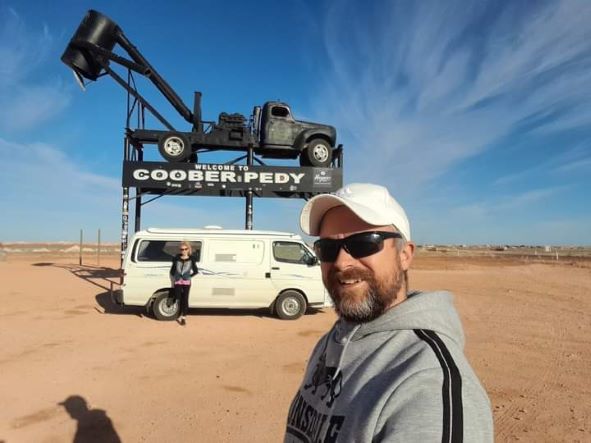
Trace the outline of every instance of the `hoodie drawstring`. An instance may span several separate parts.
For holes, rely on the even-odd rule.
[[[343,362],[345,354],[350,343],[354,335],[361,326],[361,324],[357,324],[352,330],[346,337],[342,352],[340,354],[337,366],[334,374],[332,378],[334,382],[341,371],[342,362]]]
[[[342,352],[340,354],[337,366],[331,380],[331,388],[334,389],[335,385],[339,382],[338,378],[342,377],[341,372],[341,368],[344,357],[348,347],[354,335],[361,326],[361,324],[355,326],[352,330],[346,337]],[[333,407],[334,403],[329,406],[329,411],[326,422],[328,426],[332,417]]]

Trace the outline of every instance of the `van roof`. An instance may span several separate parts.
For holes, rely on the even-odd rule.
[[[289,237],[295,239],[301,239],[301,237],[297,234],[287,232],[273,231],[249,230],[230,230],[214,228],[209,229],[199,228],[160,228],[150,227],[145,230],[137,232],[136,235],[164,234],[175,235],[201,235],[216,236],[239,235],[260,236],[283,237]]]

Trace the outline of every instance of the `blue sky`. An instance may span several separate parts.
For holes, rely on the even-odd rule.
[[[125,114],[125,92],[106,76],[82,93],[59,58],[87,9],[95,8],[112,18],[190,107],[194,90],[203,91],[203,118],[213,121],[221,111],[249,114],[253,106],[274,98],[289,102],[296,117],[335,125],[344,148],[344,182],[374,182],[386,185],[408,212],[414,238],[418,243],[501,244],[591,244],[591,2],[584,0],[510,2],[486,1],[225,1],[124,2],[57,0],[52,2],[0,0],[0,208],[0,241],[76,240],[81,227],[91,236],[101,227],[103,239],[118,241],[120,230],[122,140]],[[244,227],[244,200],[239,198],[179,197],[161,199],[143,207],[142,227],[201,226],[213,224],[235,229]],[[299,232],[298,219],[303,200],[255,199],[254,228]],[[148,83],[140,82],[140,90],[181,129],[187,126]],[[209,154],[199,157],[205,163],[223,162],[237,155]],[[155,148],[149,148],[148,159],[160,160]]]

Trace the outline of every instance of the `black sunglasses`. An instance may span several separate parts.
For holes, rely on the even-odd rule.
[[[335,262],[342,246],[349,255],[356,259],[366,257],[376,253],[383,249],[384,240],[390,238],[402,238],[401,234],[397,232],[373,231],[368,232],[364,232],[352,235],[342,239],[319,239],[314,244],[314,250],[319,260],[325,262]]]

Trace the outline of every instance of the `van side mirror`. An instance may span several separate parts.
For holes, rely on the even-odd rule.
[[[318,259],[314,256],[308,255],[306,258],[306,264],[310,266],[313,266],[317,264],[318,263]]]

